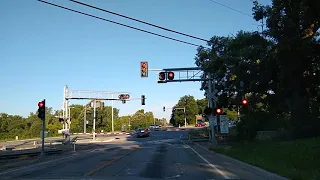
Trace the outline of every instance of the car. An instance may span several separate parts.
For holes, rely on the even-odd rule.
[[[149,137],[150,135],[150,130],[146,128],[138,128],[140,129],[136,130],[136,136],[137,138],[142,137]]]
[[[195,127],[202,127],[206,126],[206,123],[204,122],[200,122],[196,124]]]

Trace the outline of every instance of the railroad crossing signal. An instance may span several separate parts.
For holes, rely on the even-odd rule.
[[[45,116],[45,100],[38,102],[38,118],[41,118],[39,119],[44,120]]]
[[[141,95],[141,105],[145,105],[145,95]]]
[[[248,103],[249,102],[245,99],[242,100],[242,105],[247,105]]]
[[[141,77],[148,77],[148,62],[141,62],[141,66],[140,64],[141,68]]]
[[[215,111],[216,114],[218,115],[222,114],[222,108],[216,108]]]
[[[168,72],[168,78],[169,80],[173,80],[174,78],[174,72]]]

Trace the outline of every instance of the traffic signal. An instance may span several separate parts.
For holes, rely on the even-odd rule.
[[[168,78],[169,80],[173,80],[174,78],[174,72],[168,72]]]
[[[145,95],[141,95],[141,105],[145,105]]]
[[[217,115],[221,115],[222,113],[222,108],[217,108],[216,107],[215,112]]]
[[[163,110],[165,113],[165,106],[163,106]]]
[[[243,104],[241,105],[247,105],[248,103],[249,102],[245,99],[243,99],[241,103]]]
[[[59,122],[62,124],[64,121],[64,119],[63,118],[59,118]]]
[[[141,77],[148,77],[148,62],[141,62]]]
[[[38,102],[38,118],[42,119],[42,121],[45,117],[45,100]]]
[[[166,73],[164,72],[160,72],[159,75],[159,79],[160,81],[164,81],[166,78]]]

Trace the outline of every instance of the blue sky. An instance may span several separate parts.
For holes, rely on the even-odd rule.
[[[0,112],[25,116],[37,110],[37,102],[45,97],[48,105],[58,110],[62,108],[63,88],[67,84],[71,90],[88,90],[122,92],[130,92],[132,98],[137,98],[144,94],[147,98],[145,106],[140,106],[140,100],[125,103],[115,102],[114,106],[120,109],[120,115],[131,114],[142,108],[148,111],[153,111],[158,118],[170,118],[170,111],[162,112],[162,106],[171,107],[184,95],[193,95],[196,99],[203,98],[203,92],[199,90],[201,84],[197,82],[156,84],[157,72],[149,72],[149,78],[144,79],[140,78],[140,61],[149,61],[149,68],[194,67],[194,59],[196,52],[196,47],[165,39],[71,12],[41,3],[35,0],[1,0],[0,5],[0,63],[0,87]],[[83,2],[171,29],[206,39],[210,39],[213,35],[226,36],[235,33],[239,30],[257,30],[257,24],[252,18],[231,10],[207,0],[164,0],[160,1],[152,0],[87,0]],[[69,1],[50,0],[54,3],[143,29],[200,45],[206,45],[201,41],[171,33],[119,17],[75,4]],[[252,0],[216,0],[216,1],[251,15]],[[71,103],[84,103],[87,101],[80,101],[72,100]],[[267,0],[263,0],[262,4],[271,3]],[[105,103],[110,105],[111,101]]]

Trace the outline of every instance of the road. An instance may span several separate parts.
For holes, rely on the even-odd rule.
[[[2,172],[0,174],[1,179],[63,179],[112,179],[127,180],[160,179],[202,180],[243,179],[252,179],[256,180],[263,179],[271,175],[267,172],[251,168],[210,152],[208,150],[194,144],[188,144],[180,139],[186,135],[187,131],[174,131],[168,132],[160,131],[158,132],[152,132],[150,137],[144,138],[138,138],[130,136],[118,139],[112,142],[97,144],[96,149],[92,149],[87,151],[72,155],[62,155],[52,160],[13,169]],[[269,179],[278,179],[274,177]]]

